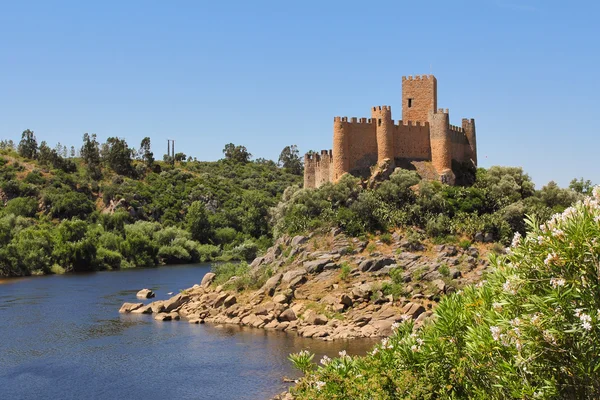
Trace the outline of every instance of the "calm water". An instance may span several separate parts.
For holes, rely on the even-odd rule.
[[[211,266],[204,264],[88,274],[40,277],[0,281],[0,399],[254,399],[265,399],[284,390],[283,376],[296,377],[286,355],[306,348],[317,353],[316,360],[324,354],[332,356],[344,348],[351,354],[364,354],[373,341],[327,342],[300,338],[295,335],[234,326],[191,325],[186,322],[160,322],[147,315],[119,315],[118,309],[124,301],[136,302],[135,293],[144,286],[153,289],[159,299],[169,298],[168,292],[176,293],[199,282]]]

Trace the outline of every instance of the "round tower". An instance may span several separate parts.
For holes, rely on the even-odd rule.
[[[436,112],[431,111],[428,116],[430,129],[430,136],[432,163],[442,182],[450,185],[454,184],[455,177],[452,171],[452,155],[451,140],[449,132],[449,116],[447,110],[440,109]]]
[[[348,144],[349,140],[348,136],[347,127],[348,123],[345,117],[343,122],[341,117],[334,117],[334,121],[332,165],[330,165],[331,172],[330,173],[331,179],[333,183],[337,182],[344,174],[349,172],[349,163]]]
[[[477,167],[477,152],[476,139],[475,124],[474,119],[468,119],[464,118],[466,119],[462,119],[462,126],[466,137],[469,142],[469,144],[471,151],[471,158]]]
[[[391,107],[387,106],[372,107],[372,118],[375,122],[376,126],[376,135],[378,154],[378,164],[382,162],[385,159],[389,159],[394,163],[394,143],[393,139],[394,125],[391,114]]]

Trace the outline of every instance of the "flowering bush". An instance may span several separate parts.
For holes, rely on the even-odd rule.
[[[298,399],[482,398],[491,399],[522,398],[600,398],[600,205],[600,189],[596,188],[591,196],[539,225],[534,219],[528,219],[529,232],[525,238],[516,234],[506,256],[490,256],[494,268],[485,281],[443,299],[437,307],[433,321],[415,332],[411,320],[398,324],[393,335],[379,343],[366,357],[341,357],[306,370],[306,375],[292,391]]]

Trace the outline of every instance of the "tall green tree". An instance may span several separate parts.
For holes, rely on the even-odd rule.
[[[101,170],[100,147],[95,134],[90,135],[86,132],[83,137],[83,145],[80,152],[81,157],[86,165],[88,173],[92,179],[99,180],[102,175]]]
[[[101,155],[104,162],[114,171],[118,174],[123,175],[130,176],[133,170],[132,165],[132,161],[133,151],[128,146],[125,140],[115,137],[109,137],[102,147]]]
[[[188,208],[185,220],[187,229],[191,234],[193,239],[200,242],[207,243],[210,236],[211,230],[211,226],[209,222],[208,215],[205,205],[200,201],[194,201]]]
[[[245,163],[249,162],[249,161],[252,156],[247,150],[245,146],[238,145],[238,147],[232,143],[228,143],[230,144],[226,144],[223,150],[223,154],[225,155],[225,159],[240,163]]]
[[[18,146],[18,153],[22,156],[31,159],[35,159],[37,155],[38,147],[37,141],[33,131],[28,129],[24,131],[23,130],[21,140]]]
[[[152,168],[155,160],[153,153],[151,150],[151,141],[149,137],[144,137],[140,143],[139,154],[140,157],[148,168]]]
[[[299,155],[299,152],[296,145],[290,145],[292,146],[287,146],[281,151],[278,162],[281,167],[285,168],[289,172],[296,175],[301,175],[303,172],[303,162]]]
[[[592,193],[593,185],[591,181],[589,180],[584,180],[583,177],[578,180],[575,178],[570,182],[569,187],[570,189],[575,191],[576,192],[584,194],[590,194]]]

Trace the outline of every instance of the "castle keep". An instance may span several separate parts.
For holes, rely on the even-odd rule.
[[[453,185],[456,177],[452,167],[464,163],[477,166],[476,136],[474,119],[462,119],[462,126],[450,125],[448,109],[437,109],[437,79],[432,75],[402,77],[402,119],[396,123],[392,119],[391,106],[379,106],[371,108],[371,118],[341,117],[334,117],[333,136],[333,150],[322,150],[320,154],[305,154],[304,188],[317,188],[327,182],[336,182],[346,173],[358,176],[368,177],[372,167],[387,159],[395,166],[415,168],[423,162],[429,162],[435,179]]]

